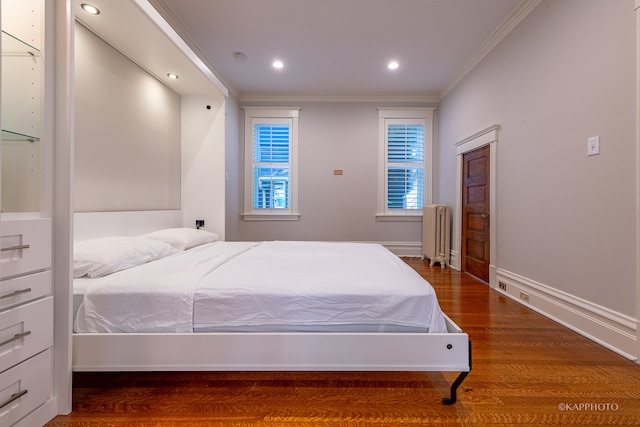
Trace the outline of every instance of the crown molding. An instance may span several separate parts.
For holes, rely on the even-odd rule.
[[[438,103],[440,99],[439,96],[432,94],[398,94],[394,95],[386,94],[372,94],[368,95],[360,94],[317,93],[278,93],[256,92],[247,92],[240,95],[239,100],[242,102],[291,102],[295,103],[306,102],[329,102],[333,103],[342,102],[349,103],[368,102],[366,103],[375,102],[382,103],[386,102],[399,103]]]
[[[171,7],[163,0],[133,0],[134,2],[143,4],[148,3],[152,14],[160,17],[159,19],[163,20],[191,51],[195,57],[195,61],[201,63],[206,70],[205,74],[218,81],[219,85],[223,87],[225,96],[232,95],[238,98],[238,90],[231,82],[224,78],[223,73],[212,63],[208,59],[200,45],[196,41],[189,30],[177,16]]]
[[[444,88],[440,95],[440,99],[442,99],[493,50],[542,0],[523,0],[520,4],[498,27],[485,41],[477,51],[473,55],[467,63]]]

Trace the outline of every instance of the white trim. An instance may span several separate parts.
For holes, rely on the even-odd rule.
[[[256,214],[242,213],[241,218],[245,221],[297,221],[301,217],[300,213],[284,214],[279,214],[275,213],[269,214]]]
[[[248,221],[297,221],[300,216],[298,205],[298,147],[299,117],[300,107],[275,107],[271,106],[259,107],[243,106],[244,113],[244,145],[245,149],[244,160],[245,167],[244,174],[245,181],[244,188],[244,210],[241,214],[242,219]],[[289,189],[289,208],[280,210],[253,209],[252,198],[252,168],[253,164],[251,154],[253,150],[252,124],[253,118],[264,119],[291,119],[290,162]]]
[[[535,281],[502,269],[497,269],[497,280],[506,285],[506,292],[498,287],[497,291],[504,294],[539,313],[629,359],[637,361],[636,351],[637,345],[637,320],[631,317]],[[520,291],[529,295],[528,302],[523,301],[520,297]]]
[[[635,0],[636,30],[636,120],[636,213],[636,254],[640,254],[640,0]],[[640,263],[636,262],[636,312],[640,319]],[[640,320],[637,320],[636,327],[636,340],[638,343],[636,350],[636,361],[640,364]]]
[[[424,121],[425,130],[424,139],[424,186],[423,205],[432,204],[433,184],[433,117],[435,108],[425,107],[411,108],[413,107],[382,107],[377,108],[379,117],[378,146],[378,203],[376,216],[376,220],[381,221],[384,216],[390,221],[400,221],[403,216],[412,217],[417,216],[411,212],[404,215],[397,213],[388,213],[386,201],[386,184],[385,180],[386,174],[386,123],[387,119],[404,119],[413,120],[418,119]]]
[[[450,254],[450,266],[454,268],[455,269],[460,270],[460,264],[461,262],[459,258],[459,251],[457,250],[451,249]]]
[[[421,257],[421,242],[378,242],[383,246],[396,255],[400,257]]]
[[[379,118],[411,119],[416,119],[433,118],[433,113],[435,110],[435,108],[425,107],[382,107],[377,109],[379,114]]]
[[[462,174],[463,162],[462,155],[481,147],[489,145],[490,151],[490,215],[489,219],[490,225],[490,257],[489,274],[490,278],[489,283],[494,289],[497,285],[496,274],[498,260],[497,259],[498,218],[497,205],[497,150],[498,134],[501,127],[497,123],[476,133],[456,143],[457,166],[456,185],[456,204],[454,226],[454,232],[451,253],[451,266],[457,270],[461,270],[461,263],[460,254],[462,243]]]
[[[497,132],[502,128],[496,124],[480,131],[456,143],[456,154],[463,154],[467,152],[472,151],[483,146],[491,143],[497,141]]]
[[[395,95],[379,94],[381,95],[359,94],[348,94],[304,93],[281,93],[259,92],[248,92],[240,94],[239,98],[240,102],[246,103],[253,102],[280,103],[284,102],[299,103],[305,102],[360,103],[384,102],[407,103],[436,103],[440,101],[440,97],[436,94]]]
[[[470,72],[523,20],[542,0],[524,0],[501,24],[484,42],[467,63],[454,77],[446,86],[438,98],[442,99]]]
[[[74,60],[75,18],[71,2],[54,1],[43,2],[47,21],[45,25],[45,51],[50,53],[53,65],[53,74],[48,77],[53,79],[45,83],[46,88],[54,88],[50,98],[53,102],[51,120],[53,124],[51,144],[54,148],[53,193],[53,266],[54,302],[53,397],[34,413],[31,425],[40,425],[38,412],[47,418],[51,413],[48,407],[54,406],[54,414],[69,414],[72,410],[72,330],[73,228],[74,188],[75,105]]]
[[[279,106],[269,106],[265,107],[251,106],[242,106],[242,108],[245,112],[246,117],[264,117],[287,118],[298,118],[301,107]]]

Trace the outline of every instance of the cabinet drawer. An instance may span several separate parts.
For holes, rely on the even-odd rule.
[[[50,268],[52,263],[52,234],[50,218],[34,218],[30,219],[2,220],[0,224],[0,277],[6,278],[44,269]]]
[[[0,374],[0,426],[11,425],[44,403],[52,395],[52,366],[51,351],[47,350],[7,371]]]
[[[46,296],[52,294],[52,272],[50,270],[0,281],[0,310]]]
[[[51,346],[53,341],[53,327],[51,319],[53,319],[53,298],[50,297],[0,312],[0,373],[25,359]]]

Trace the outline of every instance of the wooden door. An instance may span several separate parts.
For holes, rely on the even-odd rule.
[[[490,195],[489,175],[490,167],[489,146],[485,146],[463,154],[462,183],[462,237],[461,258],[462,270],[488,283],[489,279],[490,247],[490,223],[489,219]]]

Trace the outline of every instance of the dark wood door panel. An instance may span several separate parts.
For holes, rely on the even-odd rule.
[[[489,215],[490,196],[489,191],[489,147],[485,146],[470,152],[463,154],[462,211],[462,246],[461,251],[462,269],[487,282],[489,281],[490,244]]]
[[[486,197],[486,187],[483,183],[483,185],[470,186],[467,190],[467,201],[471,204],[482,204],[487,202]]]
[[[468,231],[478,231],[484,233],[485,227],[486,229],[485,212],[477,213],[469,212],[467,216],[467,221],[466,225]]]

